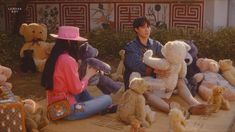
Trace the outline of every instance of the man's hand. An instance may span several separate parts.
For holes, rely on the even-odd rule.
[[[154,68],[154,73],[158,76],[162,78],[165,78],[169,76],[170,74],[170,68],[169,68],[166,70],[160,70],[156,68],[155,70]]]

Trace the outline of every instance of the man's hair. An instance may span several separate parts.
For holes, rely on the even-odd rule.
[[[133,28],[137,28],[142,26],[146,24],[148,25],[146,26],[150,26],[150,21],[144,16],[136,18],[133,22]]]

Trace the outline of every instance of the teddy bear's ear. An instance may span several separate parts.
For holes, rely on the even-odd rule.
[[[45,24],[41,23],[39,24],[46,29],[47,29],[47,26]]]
[[[217,72],[219,71],[219,64],[215,61],[211,61],[209,64],[210,71]]]
[[[28,25],[29,24],[23,23],[20,28],[19,33],[22,35],[24,35],[26,29]]]
[[[168,48],[170,47],[171,43],[171,41],[168,42],[162,47],[161,52],[163,56],[166,56],[167,52],[166,54]]]
[[[125,49],[124,51],[123,49],[119,51],[119,55],[122,56],[125,54]]]
[[[183,42],[181,42],[185,44],[184,45],[187,51],[189,51],[191,48],[187,43]]]
[[[205,58],[198,58],[197,62],[196,60],[196,64],[199,68],[200,67],[202,62],[204,59]]]
[[[225,59],[225,62],[230,65],[233,65],[233,61],[230,59]]]

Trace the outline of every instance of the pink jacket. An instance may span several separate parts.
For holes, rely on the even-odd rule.
[[[75,97],[74,96],[80,93],[86,88],[88,83],[88,79],[87,78],[83,78],[81,81],[79,78],[78,70],[79,66],[75,59],[71,57],[68,53],[63,53],[65,54],[60,55],[56,63],[53,78],[53,82],[54,86],[53,90],[48,90],[47,93],[48,105],[55,101],[57,101],[62,98],[67,98],[68,102],[69,100],[70,105],[72,105],[76,103]]]

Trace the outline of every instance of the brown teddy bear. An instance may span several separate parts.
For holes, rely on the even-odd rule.
[[[22,47],[20,51],[20,57],[23,58],[24,56],[24,51],[27,50],[33,50],[33,58],[35,63],[37,67],[37,70],[41,72],[43,71],[45,63],[54,44],[51,44],[46,42],[47,36],[47,27],[45,24],[31,23],[29,24],[23,23],[20,28],[20,34],[24,36],[25,40],[25,42]]]
[[[225,59],[223,60],[219,60],[220,69],[224,78],[234,87],[235,87],[235,67],[233,67],[233,61],[229,59]]]
[[[183,113],[180,109],[176,108],[172,108],[169,113],[169,118],[170,132],[185,132],[186,130],[186,120],[183,114]]]
[[[112,79],[118,81],[123,81],[123,76],[125,68],[124,65],[124,61],[123,63],[124,60],[125,50],[120,50],[119,53],[119,55],[121,59],[117,68],[117,69],[115,73],[111,74]]]
[[[220,108],[221,109],[228,110],[230,109],[230,105],[228,100],[224,99],[224,97],[222,95],[224,91],[224,88],[219,86],[213,89],[213,93],[211,97],[209,98],[208,103],[209,104],[214,104],[215,106],[214,112],[218,112]]]
[[[0,86],[4,85],[5,83],[6,85],[6,81],[10,78],[12,74],[12,70],[10,68],[0,65]],[[9,82],[8,84],[10,85]]]
[[[206,58],[199,58],[196,63],[200,70],[200,73],[195,74],[194,77],[197,81],[199,83],[200,81],[201,85],[199,87],[199,94],[202,98],[203,99],[207,101],[212,94],[214,88],[220,86],[225,88],[225,91],[223,95],[225,98],[231,101],[235,100],[235,88],[218,73],[219,69],[219,65],[215,60]]]
[[[39,130],[43,128],[49,124],[49,122],[46,115],[46,110],[45,112],[41,106],[31,99],[26,99],[21,102],[23,102],[26,114],[26,126],[27,132],[39,132]]]
[[[141,126],[139,120],[135,119],[132,121],[131,122],[131,128],[130,132],[145,132],[144,128],[142,127]]]
[[[132,121],[136,119],[140,121],[141,125],[145,127],[149,127],[153,122],[155,119],[155,112],[151,110],[149,106],[147,105],[145,105],[145,99],[143,95],[144,92],[148,90],[149,87],[142,78],[141,78],[139,73],[134,72],[134,73],[131,74],[130,79],[130,86],[129,84],[130,89],[127,90],[122,96],[120,100],[120,102],[118,106],[117,114],[120,120],[128,124],[131,124]]]

